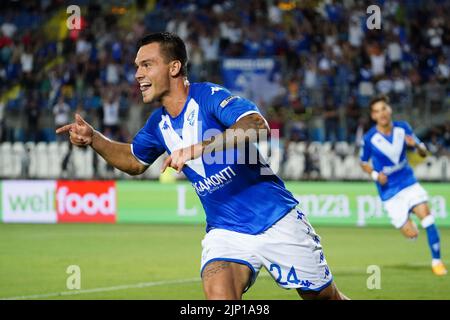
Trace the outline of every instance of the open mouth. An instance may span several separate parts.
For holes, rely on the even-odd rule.
[[[141,82],[140,87],[141,92],[144,92],[148,90],[152,85],[151,83],[142,83]]]

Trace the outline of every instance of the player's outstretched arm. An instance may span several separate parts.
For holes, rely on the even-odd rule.
[[[71,143],[78,146],[90,146],[112,166],[131,175],[137,175],[143,173],[147,167],[139,162],[132,154],[130,144],[116,142],[109,139],[97,131],[78,114],[76,114],[74,122],[57,129],[55,133],[60,134],[65,132],[69,132],[70,140]]]

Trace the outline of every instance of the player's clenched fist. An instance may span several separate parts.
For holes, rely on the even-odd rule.
[[[90,145],[92,142],[94,131],[93,127],[86,122],[79,114],[75,114],[75,121],[72,123],[64,126],[57,129],[56,132],[58,134],[66,132],[69,132],[70,140],[72,144],[79,146],[83,146]]]
[[[381,185],[385,185],[386,184],[388,179],[386,175],[382,172],[380,172],[378,176],[378,181]]]

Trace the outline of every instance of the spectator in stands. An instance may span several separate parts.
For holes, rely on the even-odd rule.
[[[116,135],[118,134],[119,128],[119,98],[117,93],[113,91],[107,92],[107,98],[103,100],[103,128],[104,134],[108,133],[112,139],[116,139]]]
[[[449,83],[450,77],[450,63],[448,59],[446,59],[445,55],[440,55],[438,64],[436,72],[437,74],[438,80],[442,83]]]
[[[70,110],[71,112],[70,106],[66,103],[63,95],[60,95],[57,104],[54,105],[53,110],[54,119],[55,127],[59,127],[69,122],[70,114]],[[57,141],[63,141],[68,140],[66,139],[68,138],[63,135],[57,135]]]
[[[361,117],[361,110],[358,104],[357,105],[357,101],[356,97],[352,96],[346,106],[345,114],[346,126],[346,134],[347,142],[352,143],[356,142],[355,141],[360,117]]]
[[[4,20],[1,26],[0,25],[0,30],[4,36],[10,39],[13,39],[17,31],[17,27],[14,23],[13,21],[12,12],[7,12]]]
[[[435,0],[424,2],[408,2],[386,1],[379,3],[383,14],[383,29],[371,31],[366,28],[366,7],[357,1],[331,2],[312,8],[294,0],[294,8],[287,10],[284,2],[278,1],[221,2],[181,3],[170,1],[157,2],[156,11],[147,12],[152,6],[138,6],[138,12],[130,10],[118,19],[110,13],[110,6],[94,0],[83,17],[83,30],[68,33],[64,39],[56,41],[56,33],[46,24],[58,10],[65,9],[63,1],[34,7],[33,19],[23,21],[19,7],[9,2],[3,3],[0,17],[0,85],[9,96],[4,101],[4,127],[8,126],[8,133],[3,137],[10,141],[20,138],[21,123],[28,122],[26,113],[17,113],[21,106],[27,104],[26,89],[35,88],[41,92],[43,104],[48,107],[62,92],[73,109],[81,100],[94,123],[103,122],[104,116],[96,113],[102,106],[100,92],[108,91],[110,85],[119,88],[125,83],[133,81],[133,56],[135,40],[153,28],[164,28],[180,35],[191,48],[192,82],[206,78],[218,83],[222,82],[219,62],[225,57],[275,57],[280,67],[284,86],[287,90],[281,100],[298,114],[305,114],[308,108],[324,106],[324,88],[330,89],[336,104],[346,106],[348,97],[356,93],[358,106],[365,107],[376,91],[389,92],[393,103],[406,107],[412,106],[423,109],[426,101],[437,111],[443,112],[450,78],[449,56],[450,42],[448,19],[450,12],[450,2]],[[52,112],[41,112],[42,123],[52,122]],[[305,121],[310,130],[325,119],[317,113],[317,122]],[[280,99],[264,93],[265,106],[273,105],[272,99]],[[122,114],[126,114],[129,107],[122,103]],[[14,87],[19,92],[9,94]]]
[[[320,156],[318,153],[310,152],[310,142],[308,142],[305,148],[305,154],[304,152],[305,162],[305,166],[303,175],[303,179],[309,180],[313,180],[321,178],[320,177]]]
[[[27,117],[27,124],[26,141],[37,142],[39,141],[39,133],[40,129],[39,122],[41,113],[39,107],[39,101],[38,92],[34,91],[27,96],[29,97],[26,101],[25,110]]]
[[[325,105],[323,109],[324,124],[325,130],[325,140],[335,142],[340,140],[339,116],[337,106],[332,96],[328,95],[325,100]]]

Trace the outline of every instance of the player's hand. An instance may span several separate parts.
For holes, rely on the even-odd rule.
[[[203,148],[201,144],[196,144],[185,148],[180,149],[173,151],[169,157],[165,159],[161,171],[161,173],[165,171],[167,167],[171,167],[175,169],[179,174],[187,161],[195,159],[201,156],[203,151]]]
[[[56,132],[58,134],[69,132],[70,140],[71,143],[78,146],[84,146],[92,144],[92,139],[94,134],[94,130],[92,126],[87,123],[79,114],[75,114],[75,121],[72,123],[64,126],[57,129]]]
[[[405,140],[406,144],[410,147],[416,147],[417,145],[417,144],[415,140],[412,136],[408,135],[405,135]]]
[[[378,176],[378,181],[381,185],[385,185],[387,183],[388,179],[386,175],[382,172],[380,172]]]

